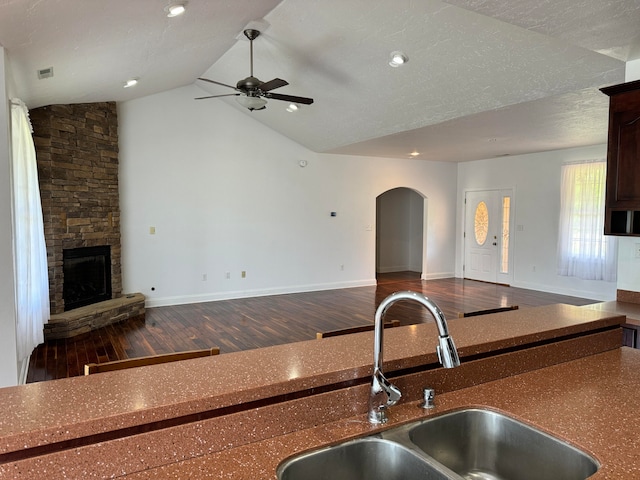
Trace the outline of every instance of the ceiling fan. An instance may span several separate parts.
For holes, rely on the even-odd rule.
[[[216,81],[205,78],[198,78],[199,80],[234,89],[237,93],[199,97],[195,99],[197,100],[230,96],[236,96],[239,103],[250,110],[265,110],[267,102],[265,99],[280,100],[300,104],[309,105],[313,103],[313,99],[309,98],[273,93],[271,91],[284,86],[289,85],[287,81],[277,78],[267,82],[263,82],[253,76],[253,40],[260,36],[260,31],[253,29],[247,29],[243,32],[250,42],[250,76],[238,81],[235,87]]]

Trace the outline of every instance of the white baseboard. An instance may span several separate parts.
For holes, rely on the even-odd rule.
[[[452,278],[456,275],[452,272],[440,272],[438,273],[434,273],[422,274],[421,276],[421,280],[433,280],[437,279]]]
[[[400,266],[387,266],[385,267],[381,266],[377,268],[377,272],[380,273],[392,273],[396,272],[413,271],[419,271],[422,269],[420,268],[417,270],[413,270],[411,266],[406,265],[402,265]]]
[[[279,287],[275,288],[222,292],[215,292],[204,294],[154,298],[153,299],[147,298],[145,304],[147,308],[216,301],[265,296],[328,290],[359,287],[376,285],[375,277],[374,279],[345,282],[339,282],[323,284],[316,284],[299,286]]]
[[[612,291],[609,292],[605,290],[597,292],[586,290],[559,287],[555,285],[552,289],[548,285],[526,282],[514,282],[510,285],[513,287],[526,289],[561,295],[590,299],[601,301],[606,301],[615,300],[615,285]]]

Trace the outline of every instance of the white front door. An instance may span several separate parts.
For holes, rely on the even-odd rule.
[[[489,191],[467,192],[465,196],[465,226],[464,243],[465,249],[464,278],[494,283],[510,284],[512,277],[510,264],[512,255],[510,228],[512,215],[511,201],[512,197],[512,190],[491,190]]]

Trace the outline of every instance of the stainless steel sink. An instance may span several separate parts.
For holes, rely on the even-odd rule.
[[[298,456],[285,462],[278,467],[278,480],[362,480],[394,479],[453,480],[584,480],[596,472],[600,466],[593,458],[568,444],[532,427],[496,412],[480,409],[466,409],[416,422],[389,430],[376,435],[351,441]]]
[[[446,480],[450,478],[436,469],[417,454],[397,443],[379,438],[368,437],[312,452],[308,454],[304,454],[282,464],[278,469],[278,479],[283,480],[406,480],[412,479],[435,480]]]
[[[410,428],[408,432],[412,443],[438,462],[444,465],[465,479],[518,480],[583,480],[595,473],[599,464],[589,456],[568,444],[511,418],[492,411],[476,409],[469,409],[443,415]]]

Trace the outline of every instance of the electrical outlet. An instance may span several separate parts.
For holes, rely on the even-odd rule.
[[[230,279],[231,277],[231,276],[230,272],[226,272],[226,279]]]
[[[635,258],[640,258],[640,243],[635,243]]]
[[[246,278],[246,271],[242,271],[241,274],[241,278]]]
[[[205,273],[203,274],[202,275],[202,281],[207,281],[207,274]]]

